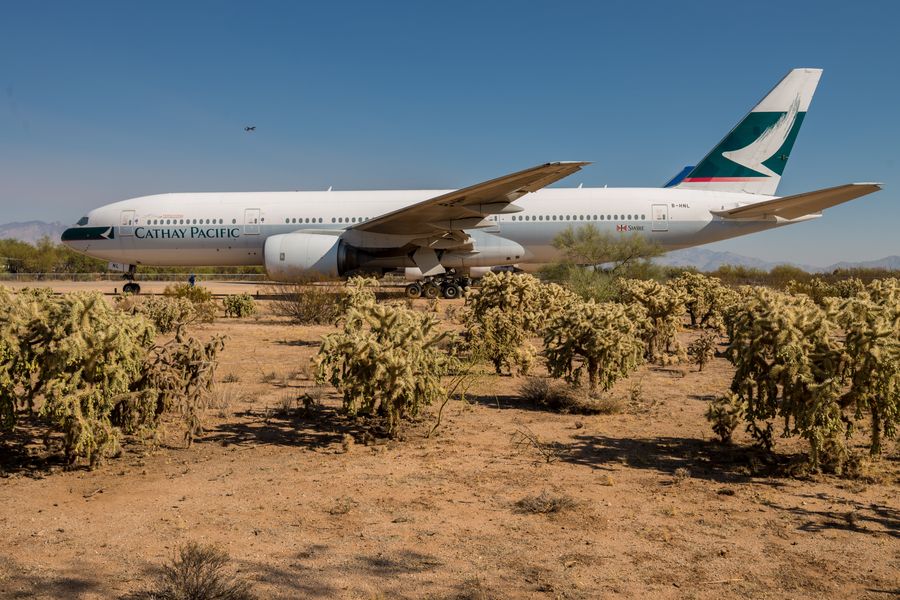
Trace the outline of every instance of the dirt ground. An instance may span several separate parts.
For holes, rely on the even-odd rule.
[[[302,327],[265,315],[255,319],[220,319],[200,333],[228,335],[205,432],[190,449],[182,446],[173,422],[154,445],[126,442],[122,455],[93,470],[64,471],[58,463],[43,461],[41,445],[33,444],[32,455],[13,457],[9,446],[1,445],[0,512],[0,598],[113,598],[146,588],[177,548],[190,540],[221,545],[260,598],[878,598],[900,596],[900,484],[897,445],[892,442],[870,478],[851,480],[828,476],[800,478],[766,474],[766,466],[751,462],[744,435],[732,449],[717,444],[703,416],[707,398],[726,389],[732,372],[728,363],[718,358],[700,374],[693,366],[643,367],[609,394],[621,410],[605,415],[562,415],[538,410],[517,397],[523,379],[482,374],[466,402],[451,400],[433,437],[425,437],[435,420],[436,407],[397,441],[373,440],[360,433],[359,425],[337,415],[339,396],[326,388],[322,409],[306,413],[293,399],[315,388],[306,365],[329,327]],[[574,499],[574,506],[553,514],[522,513],[516,502],[542,493]],[[534,446],[516,444],[516,431],[530,432],[550,451],[549,461]],[[782,453],[802,451],[802,443],[781,443]]]

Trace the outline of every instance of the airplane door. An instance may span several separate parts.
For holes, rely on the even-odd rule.
[[[651,206],[652,222],[652,231],[668,231],[668,205],[664,204],[655,204]]]
[[[120,218],[119,235],[123,237],[134,236],[134,226],[136,225],[135,218],[135,210],[122,210]]]
[[[258,235],[260,232],[260,209],[256,208],[251,209],[245,209],[244,228],[244,235]]]

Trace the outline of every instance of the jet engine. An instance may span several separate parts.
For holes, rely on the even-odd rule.
[[[314,234],[298,232],[271,236],[265,242],[264,252],[266,272],[271,279],[286,282],[303,280],[308,278],[310,274],[322,274],[328,276],[340,276],[359,267],[362,253],[342,240],[339,236],[324,234]]]

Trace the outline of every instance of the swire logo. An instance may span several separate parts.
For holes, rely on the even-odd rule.
[[[643,231],[645,226],[639,225],[616,224],[616,231],[618,232],[641,231]]]

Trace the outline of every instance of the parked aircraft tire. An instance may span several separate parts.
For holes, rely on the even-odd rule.
[[[429,282],[423,286],[423,296],[428,299],[433,299],[437,298],[440,293],[440,290],[438,286],[434,284]]]
[[[407,297],[414,299],[422,297],[422,288],[419,283],[415,282],[406,286],[405,290]]]
[[[127,294],[138,295],[140,292],[140,287],[138,283],[128,282],[123,287],[123,293]]]
[[[443,297],[447,299],[454,299],[459,298],[462,293],[462,289],[455,284],[449,284],[444,286],[442,290],[443,294]]]

